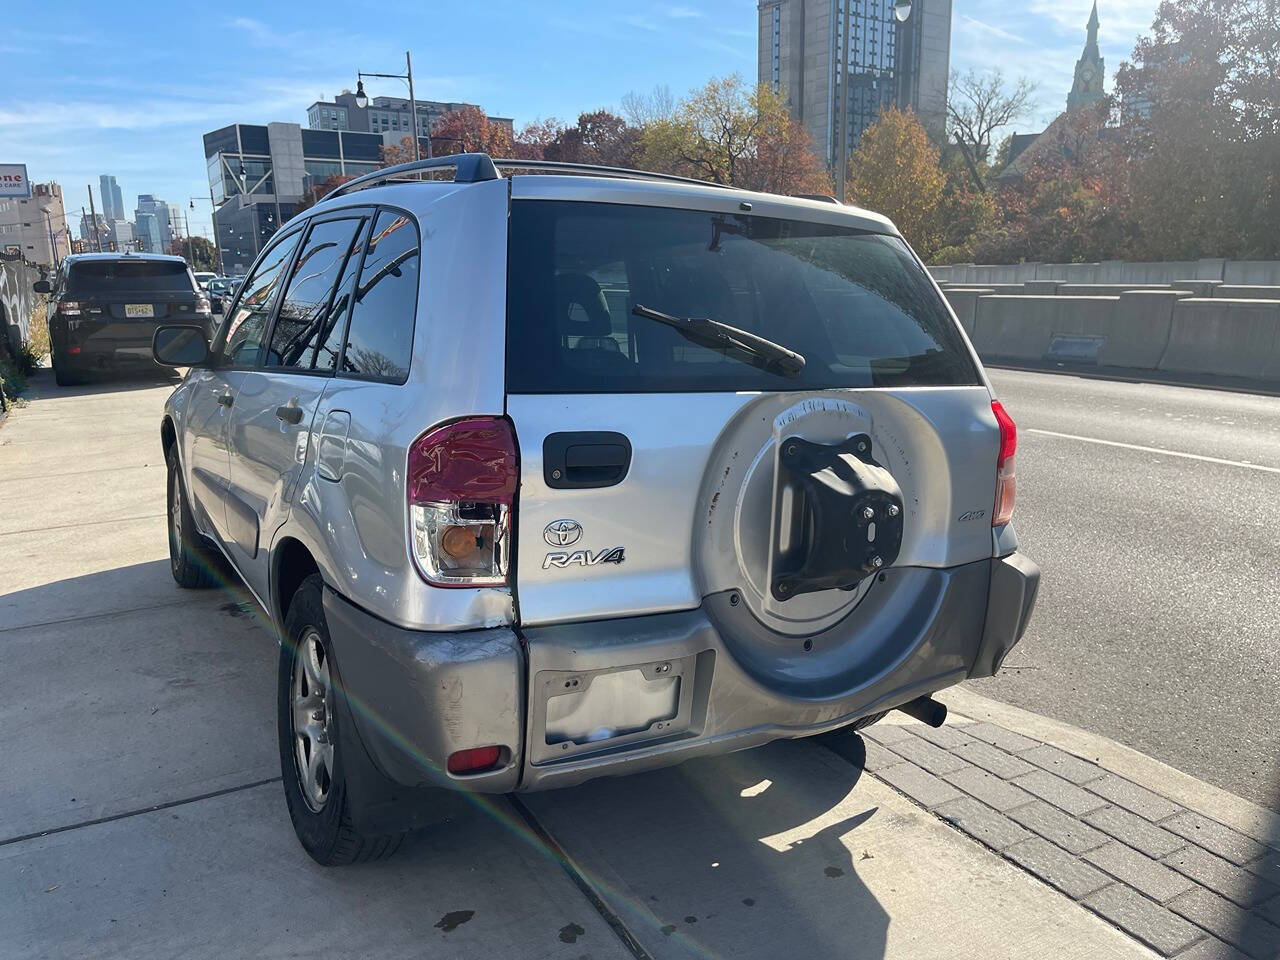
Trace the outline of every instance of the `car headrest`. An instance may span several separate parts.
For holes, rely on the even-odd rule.
[[[587,274],[567,273],[556,276],[557,316],[560,335],[587,337],[605,337],[612,333],[611,315],[604,295],[598,283]]]

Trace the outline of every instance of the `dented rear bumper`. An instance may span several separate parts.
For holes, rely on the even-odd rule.
[[[604,621],[446,633],[403,630],[377,619],[327,591],[325,601],[336,666],[349,697],[357,743],[395,783],[487,792],[546,789],[573,785],[599,776],[629,774],[690,759],[828,731],[970,678],[991,675],[1021,637],[1033,607],[1040,572],[1034,563],[1017,553],[948,569],[902,568],[887,574],[844,621],[810,639],[767,634],[729,594],[711,596],[696,610]],[[498,769],[460,776],[447,772],[448,757],[456,750],[492,745],[503,748]]]

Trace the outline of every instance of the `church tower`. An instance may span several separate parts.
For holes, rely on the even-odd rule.
[[[1081,57],[1076,64],[1073,88],[1068,96],[1067,105],[1068,111],[1074,111],[1094,104],[1104,96],[1103,84],[1105,67],[1098,46],[1098,32],[1099,22],[1096,0],[1088,24],[1087,40]]]

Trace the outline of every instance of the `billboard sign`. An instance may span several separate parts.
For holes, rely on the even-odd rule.
[[[31,186],[27,174],[26,164],[0,164],[0,198],[31,198]]]

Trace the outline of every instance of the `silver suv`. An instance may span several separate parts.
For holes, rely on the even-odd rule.
[[[970,677],[990,676],[1021,636],[1034,601],[1039,569],[1017,551],[1013,529],[1015,428],[929,274],[887,219],[829,201],[766,195],[629,171],[497,160],[475,153],[388,168],[345,185],[279,231],[252,268],[210,344],[198,326],[165,325],[154,336],[158,362],[192,368],[165,406],[160,434],[168,464],[171,572],[183,587],[210,585],[225,557],[279,628],[279,746],[287,804],[302,846],[320,863],[352,862],[392,853],[407,830],[439,811],[440,788],[489,793],[547,789],[867,723],[898,707],[939,724],[945,712],[928,695]]]

